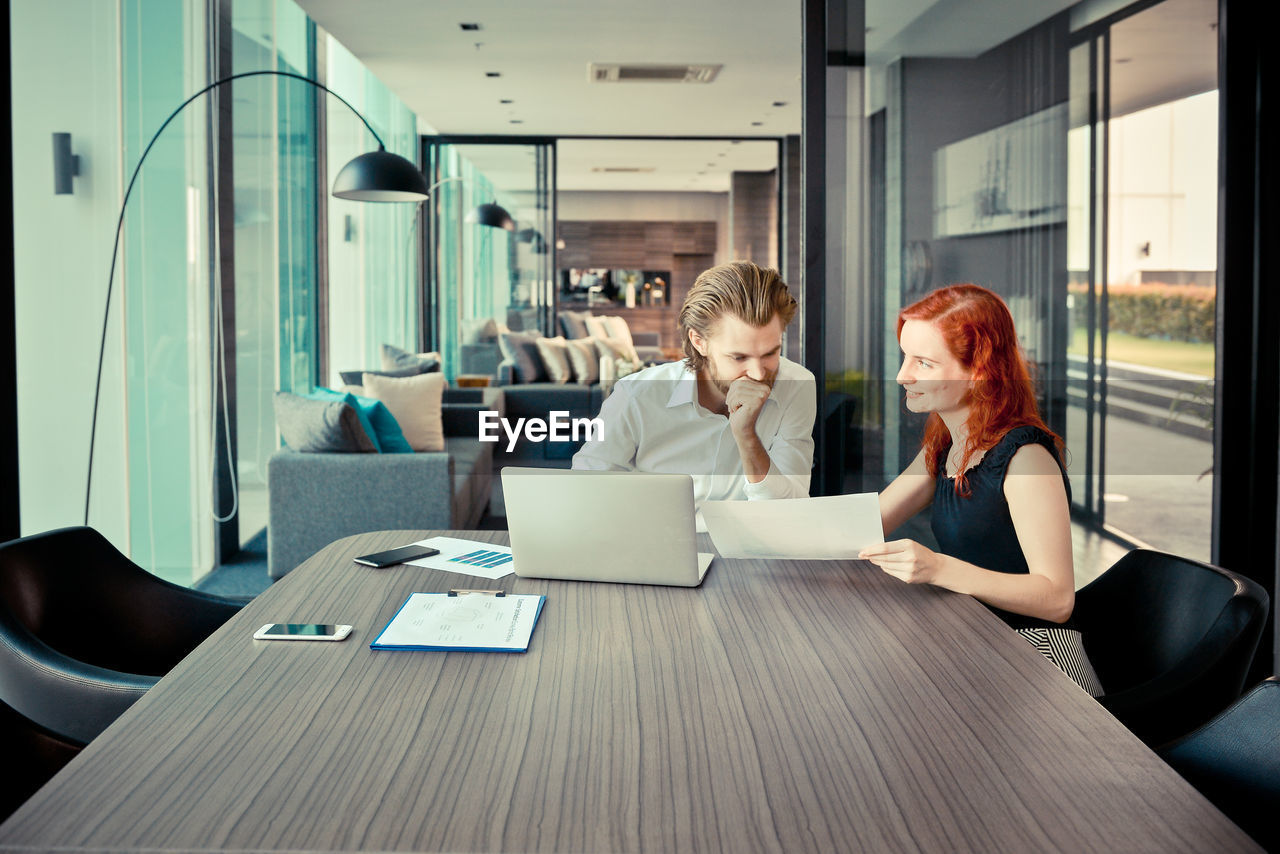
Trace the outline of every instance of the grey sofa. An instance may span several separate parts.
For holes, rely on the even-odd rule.
[[[498,389],[448,390],[442,410],[446,442],[446,451],[414,454],[300,453],[286,448],[276,452],[268,461],[268,575],[280,578],[327,544],[349,535],[387,529],[474,529],[489,505],[495,444],[478,441],[478,412],[483,409],[503,412],[504,394]]]
[[[595,418],[599,413],[604,398],[602,386],[598,383],[587,386],[570,383],[535,382],[531,383],[502,385],[506,411],[504,416],[512,422],[519,418],[533,418],[548,419],[553,411],[568,412],[568,418]],[[566,467],[582,443],[558,442],[531,442],[521,437],[513,450],[508,451],[506,438],[499,442],[495,455],[495,466],[518,465],[546,467]],[[504,362],[499,371],[499,378],[510,381],[511,367],[510,362]]]

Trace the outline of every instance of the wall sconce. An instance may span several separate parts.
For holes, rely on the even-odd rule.
[[[80,157],[71,152],[71,134],[64,132],[54,132],[52,136],[54,172],[54,194],[60,195],[73,193],[73,177],[80,175]]]

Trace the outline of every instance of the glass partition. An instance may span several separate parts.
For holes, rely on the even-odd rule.
[[[841,131],[849,159],[844,194],[868,199],[865,207],[849,206],[842,213],[867,241],[866,255],[851,271],[828,268],[827,294],[844,300],[826,323],[827,384],[863,373],[861,439],[867,488],[879,488],[903,469],[919,450],[923,420],[905,411],[895,376],[900,357],[894,333],[899,308],[948,283],[973,282],[992,288],[1006,300],[1038,382],[1043,417],[1065,440],[1076,516],[1127,540],[1207,560],[1211,548],[1217,232],[1217,4],[1209,0],[1168,0],[1130,5],[1081,3],[1047,17],[1029,12],[976,27],[973,15],[949,16],[932,7],[913,14],[881,0],[865,4],[866,67],[832,71],[828,98],[862,115],[859,121],[829,107],[828,121]],[[871,323],[850,322],[850,309],[873,308]]]
[[[212,491],[210,470],[212,419],[210,282],[215,279],[210,242],[209,140],[212,130],[210,99],[194,102],[167,128],[148,154],[128,205],[116,297],[123,312],[130,557],[167,580],[185,584],[212,567],[213,558]],[[203,2],[121,5],[123,161],[128,174],[141,159],[148,142],[173,110],[207,83]]]
[[[451,381],[461,374],[494,375],[501,359],[498,345],[492,336],[493,327],[554,335],[551,314],[555,301],[553,206],[553,146],[549,143],[458,143],[428,139],[424,153],[429,181],[438,185],[427,204],[428,266],[427,285],[433,316],[427,326],[439,335],[434,348],[441,351],[445,373]],[[473,220],[478,206],[493,203],[500,205],[514,219],[514,231],[486,226]]]
[[[317,104],[328,96],[300,80],[262,75],[230,83],[233,94],[234,268],[233,339],[226,341],[229,364],[228,386],[233,390],[236,446],[235,503],[225,497],[220,517],[237,508],[238,540],[242,545],[261,535],[267,523],[266,464],[278,446],[272,400],[275,390],[308,392],[317,366],[318,259],[316,249],[318,176],[315,128]],[[315,78],[315,27],[292,0],[238,0],[232,7],[232,73],[278,70]],[[255,543],[255,550],[265,551],[265,543]]]
[[[414,250],[416,205],[367,203],[328,197],[328,282],[327,301],[328,371],[319,384],[341,387],[340,371],[381,368],[381,345],[386,344],[416,352],[420,344],[416,256]],[[331,37],[327,37],[326,85],[360,111],[381,136],[388,150],[414,161],[417,154],[417,117],[344,47]],[[336,98],[326,99],[327,165],[330,184],[344,165],[353,158],[376,147],[376,142],[359,118]]]
[[[1068,351],[1072,417],[1069,434],[1077,469],[1088,473],[1088,482],[1073,498],[1085,516],[1130,540],[1197,559],[1210,560],[1212,514],[1218,188],[1217,4],[1211,0],[1167,0],[1116,21],[1079,42],[1071,52],[1071,184],[1080,203],[1069,225],[1069,301],[1072,331]]]

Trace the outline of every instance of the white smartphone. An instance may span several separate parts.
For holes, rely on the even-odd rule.
[[[262,626],[254,635],[254,639],[269,640],[341,641],[350,635],[353,626],[333,624],[311,624],[273,623]]]

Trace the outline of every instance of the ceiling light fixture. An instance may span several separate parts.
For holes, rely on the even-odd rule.
[[[489,71],[484,73],[487,78],[499,78],[502,74],[499,72]]]
[[[464,31],[479,31],[481,28],[480,24],[476,23],[460,23],[459,26]]]

